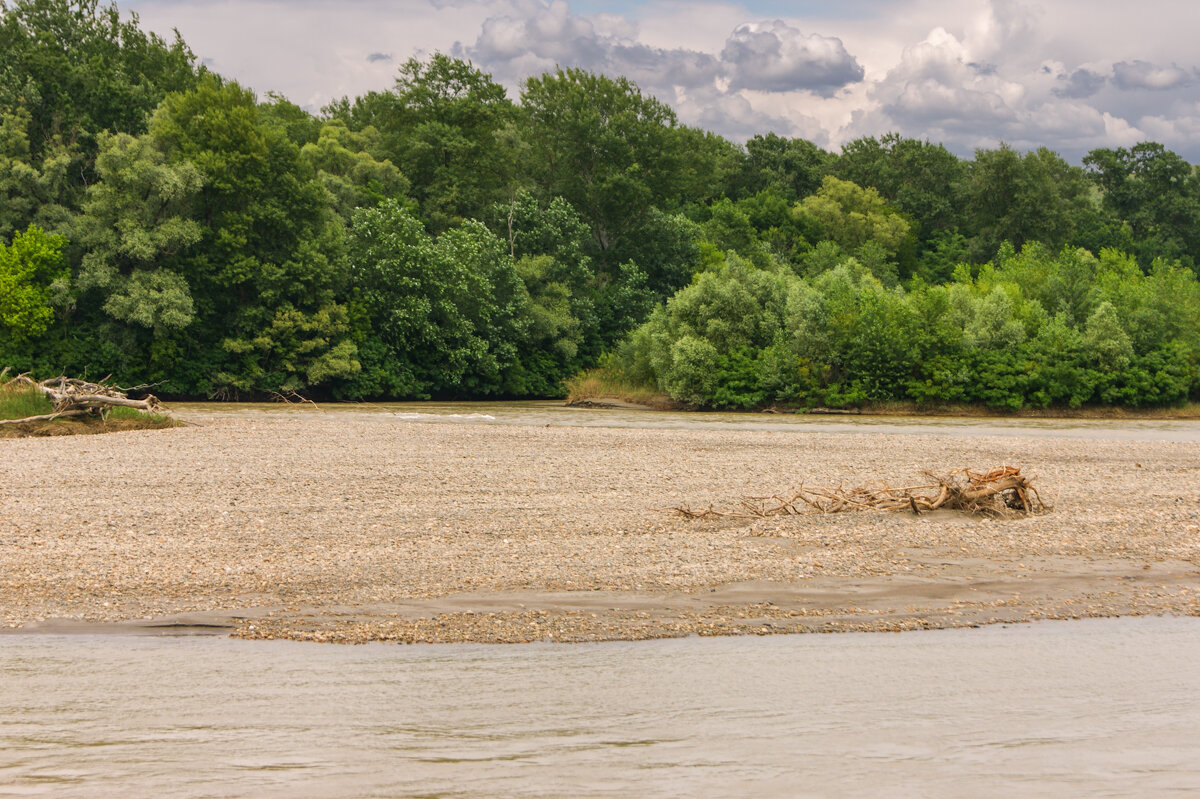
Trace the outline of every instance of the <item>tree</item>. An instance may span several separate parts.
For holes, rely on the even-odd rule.
[[[745,144],[745,154],[737,171],[733,177],[734,184],[731,194],[737,198],[744,198],[768,190],[777,192],[789,205],[815,192],[835,158],[809,141],[802,139],[788,139],[773,133],[755,135]]]
[[[994,254],[1002,241],[1009,240],[1018,250],[1029,241],[1041,241],[1053,250],[1072,243],[1082,220],[1093,210],[1087,181],[1081,169],[1067,164],[1060,156],[1045,148],[1022,154],[1003,143],[998,150],[977,150],[974,162],[969,165],[964,201],[970,229],[975,235],[976,257],[982,261]]]
[[[794,208],[794,214],[800,220],[818,225],[826,238],[836,243],[847,252],[856,254],[875,267],[876,276],[890,284],[896,283],[896,270],[893,262],[911,232],[910,223],[888,206],[875,189],[860,187],[853,183],[826,175],[818,192],[806,198]]]
[[[335,209],[343,219],[348,221],[356,208],[373,206],[386,199],[403,199],[408,193],[412,185],[392,162],[381,156],[380,134],[375,128],[369,126],[358,132],[350,131],[343,121],[334,119],[323,125],[315,142],[304,144],[300,153],[315,169],[318,177],[329,192]]]
[[[69,274],[63,262],[62,251],[65,241],[62,237],[48,234],[35,226],[30,226],[26,231],[16,233],[7,247],[0,241],[0,329],[19,344],[42,336],[54,318],[54,307],[66,298]]]
[[[507,247],[480,223],[471,221],[434,239],[417,218],[395,200],[388,200],[373,208],[359,209],[351,220],[350,259],[353,282],[372,326],[372,335],[384,348],[366,366],[367,375],[387,396],[426,397],[433,395],[484,395],[501,391],[503,371],[515,363],[518,343],[523,336],[522,317],[525,294]]]
[[[179,170],[190,163],[204,180],[190,205],[190,217],[200,228],[199,240],[164,263],[187,280],[195,309],[195,321],[186,338],[176,339],[174,351],[160,356],[178,361],[171,371],[181,383],[175,391],[232,396],[239,393],[302,388],[353,376],[357,372],[346,309],[337,301],[346,283],[342,228],[329,206],[329,197],[310,164],[301,157],[300,149],[280,127],[263,118],[253,94],[237,85],[208,78],[195,89],[166,98],[151,120],[148,137],[168,165]]]
[[[411,182],[411,191],[430,230],[438,233],[469,218],[481,218],[492,204],[507,198],[512,187],[516,157],[506,147],[516,111],[504,88],[468,61],[436,53],[426,61],[411,58],[402,65],[391,92],[373,92],[354,101],[335,103],[326,109],[326,114],[343,120],[351,130],[360,131],[371,125],[381,133],[381,145],[374,157],[390,159]]]
[[[1154,258],[1179,259],[1194,266],[1200,253],[1200,182],[1190,164],[1158,143],[1142,142],[1127,150],[1123,148],[1093,150],[1083,159],[1088,176],[1103,190],[1103,206],[1131,228],[1137,255],[1144,268],[1148,268]]]
[[[135,134],[144,132],[148,115],[168,93],[192,88],[203,71],[195,65],[195,58],[177,33],[170,45],[155,34],[141,31],[136,13],[123,21],[115,3],[103,4],[98,0],[17,0],[10,6],[0,3],[0,111],[10,113],[21,107],[29,113],[28,132],[31,162],[37,166],[59,138],[78,139],[89,154],[94,152],[94,139],[103,129]]]
[[[81,194],[72,177],[83,168],[83,160],[77,147],[57,142],[43,155],[39,163],[34,163],[31,156],[27,131],[31,117],[23,107],[9,112],[0,111],[0,238],[10,237],[13,233],[34,224],[47,230],[58,230],[68,227],[73,207]]]
[[[897,133],[888,133],[879,138],[865,137],[852,141],[843,146],[841,156],[829,167],[834,175],[862,186],[876,189],[891,205],[917,223],[919,239],[923,246],[934,234],[951,230],[958,225],[959,208],[958,197],[966,171],[965,165],[943,146],[916,139],[902,137]]]
[[[176,256],[202,238],[202,226],[192,217],[193,204],[204,179],[191,162],[166,163],[166,157],[148,136],[101,133],[96,168],[100,181],[89,189],[88,198],[77,225],[81,244],[86,248],[77,281],[79,291],[97,290],[102,295],[100,303],[104,311],[117,320],[146,327],[157,334],[186,327],[193,320],[194,306],[187,280],[177,267]]]
[[[677,119],[670,107],[644,94],[628,78],[615,79],[577,69],[559,70],[526,80],[522,92],[521,105],[529,143],[531,174],[545,193],[566,198],[579,212],[591,231],[593,254],[601,271],[614,276],[618,266],[629,259],[624,238],[632,233],[652,206],[670,203],[679,193],[685,155],[680,146],[682,139],[674,134]]]

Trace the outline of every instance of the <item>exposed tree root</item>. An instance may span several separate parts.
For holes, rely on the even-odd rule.
[[[818,490],[801,487],[793,496],[746,497],[735,510],[717,510],[711,505],[700,510],[682,506],[671,509],[688,518],[726,517],[731,518],[760,518],[783,515],[797,515],[809,511],[832,513],[862,510],[883,510],[906,511],[919,514],[945,508],[976,514],[1000,516],[1016,513],[1027,515],[1049,510],[1032,484],[1034,476],[1022,476],[1020,468],[1004,466],[983,473],[964,469],[943,478],[928,474],[930,482],[923,485],[894,488],[886,484],[860,487],[848,490],[842,488]]]

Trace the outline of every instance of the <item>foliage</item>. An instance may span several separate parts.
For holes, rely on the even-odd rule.
[[[1011,241],[1018,249],[1027,242],[1039,241],[1054,249],[1069,244],[1076,234],[1080,219],[1090,208],[1090,193],[1086,177],[1080,168],[1068,165],[1060,156],[1045,148],[1021,154],[1006,144],[996,150],[977,150],[963,190],[965,215],[972,229],[977,232],[979,253],[994,253],[1002,241]]]
[[[123,21],[115,3],[103,4],[98,0],[17,0],[9,7],[0,7],[0,112],[7,114],[20,109],[28,114],[27,131],[32,165],[38,166],[59,141],[79,140],[85,147],[103,130],[137,134],[145,131],[146,117],[168,93],[192,88],[199,73],[194,56],[177,34],[170,45],[154,34],[141,31],[136,13]]]
[[[65,295],[68,274],[63,264],[62,249],[65,243],[61,237],[47,234],[35,226],[30,226],[24,233],[17,232],[8,246],[0,242],[0,336],[6,335],[18,344],[41,336],[53,321],[55,305],[60,305]]]
[[[188,215],[204,180],[198,169],[188,161],[171,165],[149,137],[102,133],[96,169],[101,181],[91,187],[75,232],[86,249],[75,285],[79,291],[96,290],[101,296],[98,301],[104,311],[117,320],[140,325],[158,333],[186,327],[194,317],[194,305],[185,276],[164,264],[202,238],[202,226]]]
[[[368,368],[373,391],[402,396],[461,395],[500,393],[503,372],[515,363],[517,341],[522,337],[523,286],[513,262],[503,243],[479,223],[470,223],[434,239],[425,230],[421,222],[396,201],[387,201],[374,208],[358,210],[352,221],[349,260],[362,305],[373,321],[373,332],[383,347]]]
[[[526,80],[521,97],[532,176],[552,196],[561,196],[573,205],[591,230],[591,249],[601,271],[613,276],[630,255],[627,241],[650,208],[673,200],[682,186],[685,138],[678,135],[674,112],[659,100],[643,95],[636,85],[624,78],[615,79],[577,69],[560,70]]]
[[[321,126],[315,141],[302,144],[301,155],[313,168],[332,199],[332,206],[343,219],[347,220],[357,208],[374,206],[387,199],[399,199],[408,195],[411,185],[409,181],[391,161],[383,156],[382,137],[376,129],[369,126],[357,132],[349,130],[343,121],[334,119]]]
[[[631,335],[621,349],[620,370],[630,381],[651,381],[677,401],[698,407],[753,407],[771,403],[835,406],[901,400],[928,403],[967,402],[1005,409],[1096,404],[1154,405],[1182,403],[1200,393],[1200,352],[1191,322],[1200,311],[1200,287],[1192,271],[1164,264],[1148,277],[1125,255],[1107,250],[1098,260],[1089,253],[1068,248],[1053,257],[1041,245],[1033,244],[983,266],[977,279],[960,269],[953,284],[888,289],[853,257],[808,279],[786,272],[764,272],[731,254],[722,268],[701,274]],[[1159,299],[1168,284],[1183,301],[1168,308]],[[1098,281],[1099,290],[1077,291]]]
[[[1142,142],[1127,150],[1123,148],[1094,150],[1083,160],[1089,176],[1103,191],[1103,206],[1129,228],[1139,260],[1148,267],[1156,256],[1192,265],[1200,248],[1200,182],[1190,164],[1158,143]]]
[[[0,6],[0,361],[23,370],[113,375],[121,383],[158,382],[165,394],[230,397],[294,390],[341,398],[562,396],[568,378],[598,366],[606,384],[664,392],[689,405],[746,409],[775,403],[840,406],[880,401],[980,403],[999,408],[1182,403],[1200,392],[1200,184],[1193,166],[1155,142],[1090,152],[1081,170],[1045,148],[1023,153],[1005,144],[960,160],[940,145],[892,134],[857,139],[834,155],[807,141],[764,132],[740,146],[712,133],[679,125],[671,108],[624,78],[562,68],[526,80],[516,105],[501,85],[468,61],[439,53],[402,63],[391,90],[335,101],[318,116],[276,94],[263,97],[199,68],[183,40],[163,41],[102,0],[17,0]]]

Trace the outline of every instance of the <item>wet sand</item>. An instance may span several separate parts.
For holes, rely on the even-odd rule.
[[[984,436],[726,429],[666,429],[425,423],[395,416],[297,412],[254,417],[213,415],[187,428],[91,437],[0,441],[0,625],[10,630],[230,633],[242,637],[351,642],[374,640],[458,642],[586,641],[680,636],[923,629],[1042,619],[1171,613],[1200,616],[1200,448],[1194,443],[1113,438]],[[883,478],[894,484],[918,482],[922,473],[1013,464],[1034,475],[1055,511],[1037,517],[990,520],[943,512],[920,516],[873,512],[764,519],[686,520],[668,510],[675,505],[732,507],[744,496],[783,493],[806,485],[848,486]]]

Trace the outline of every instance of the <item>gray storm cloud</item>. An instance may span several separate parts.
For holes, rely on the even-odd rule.
[[[1067,75],[1058,76],[1062,84],[1056,87],[1053,91],[1056,96],[1070,98],[1084,98],[1091,97],[1103,88],[1108,82],[1107,76],[1082,68],[1074,71]]]
[[[1165,90],[1178,88],[1191,84],[1196,75],[1175,65],[1163,67],[1141,60],[1135,60],[1131,62],[1119,62],[1113,65],[1114,81],[1118,87],[1128,90],[1146,89],[1155,90]]]
[[[726,42],[721,56],[730,77],[730,90],[746,89],[776,92],[805,90],[829,97],[843,86],[861,81],[864,75],[864,69],[845,48],[840,39],[812,34],[807,35],[779,20],[768,23],[747,23],[736,28]]]

